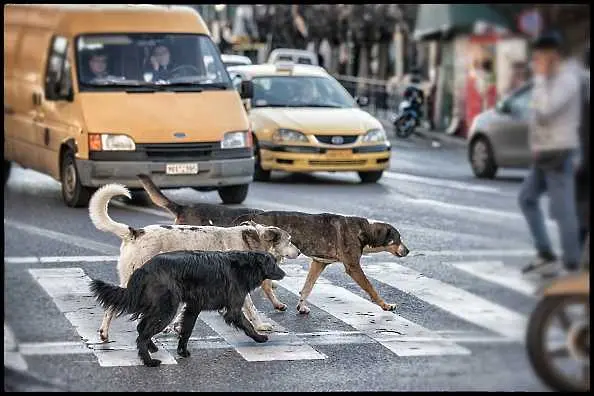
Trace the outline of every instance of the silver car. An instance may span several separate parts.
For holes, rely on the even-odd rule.
[[[468,156],[471,167],[476,177],[481,178],[494,178],[499,167],[520,168],[529,168],[531,161],[531,155],[528,142],[528,115],[532,84],[528,82],[497,103],[496,107],[479,114],[473,121],[467,138],[468,146]]]

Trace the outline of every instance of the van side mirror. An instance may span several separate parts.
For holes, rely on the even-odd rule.
[[[357,104],[362,107],[365,107],[369,105],[369,98],[366,96],[357,96],[356,99]]]
[[[239,92],[242,99],[252,99],[253,97],[253,84],[251,80],[242,80],[240,86]]]

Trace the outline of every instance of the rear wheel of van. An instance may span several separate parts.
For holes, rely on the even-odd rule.
[[[87,206],[91,195],[94,189],[82,186],[80,180],[73,152],[70,150],[66,150],[63,155],[62,161],[61,178],[61,182],[63,199],[67,206],[72,207],[82,207]]]
[[[383,171],[371,171],[367,172],[358,172],[358,174],[360,178],[362,183],[374,183],[378,181],[382,176],[383,175]]]
[[[11,162],[6,160],[4,160],[3,179],[3,184],[6,185],[10,175],[11,166]]]
[[[242,185],[226,186],[218,189],[218,193],[220,197],[224,204],[239,204],[243,202],[246,198],[248,193],[249,188],[249,184],[244,184]]]

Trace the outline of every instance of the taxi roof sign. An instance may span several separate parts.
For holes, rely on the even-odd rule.
[[[280,72],[284,71],[288,72],[292,72],[294,68],[294,63],[282,62],[284,63],[278,63],[274,66],[276,66],[276,70]]]

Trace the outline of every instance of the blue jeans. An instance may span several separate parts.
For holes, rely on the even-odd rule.
[[[533,165],[530,170],[521,187],[519,195],[519,205],[527,221],[537,251],[542,253],[546,252],[553,253],[552,247],[545,224],[545,220],[540,205],[540,197],[546,190],[550,200],[550,213],[556,221],[558,226],[563,254],[563,262],[567,269],[574,269],[567,266],[576,266],[580,261],[581,252],[579,238],[579,229],[576,209],[574,168],[572,158],[568,157],[564,162],[562,168],[558,170],[545,170]]]

